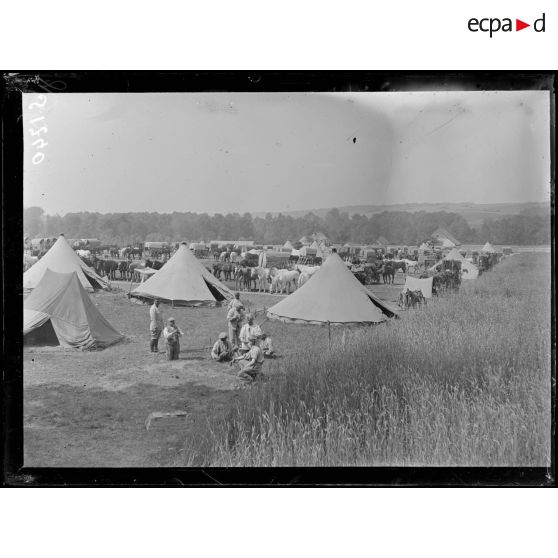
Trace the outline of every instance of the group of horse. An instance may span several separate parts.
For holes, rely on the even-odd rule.
[[[243,290],[274,293],[281,294],[288,294],[300,287],[306,282],[320,266],[305,266],[303,265],[285,269],[280,269],[276,267],[266,268],[258,266],[254,267],[247,265],[243,262],[237,263],[238,264],[215,262],[212,267],[213,273],[217,279],[223,279],[229,281],[234,281],[235,286],[235,290]]]
[[[457,291],[461,284],[461,276],[459,271],[446,269],[433,275],[433,280],[432,291],[435,296],[447,290]],[[423,274],[420,278],[427,278],[428,274]]]
[[[432,296],[438,296],[444,292],[452,290],[454,291],[458,290],[461,283],[461,277],[459,271],[447,269],[436,273],[432,278]],[[409,309],[427,305],[427,301],[420,289],[415,290],[407,289],[400,293],[398,305],[402,308]],[[430,277],[427,273],[423,273],[420,278],[423,279]]]
[[[376,284],[382,281],[385,284],[393,284],[395,280],[395,274],[399,269],[404,273],[408,272],[409,268],[405,260],[385,260],[375,263],[368,263],[363,266],[354,266],[352,270],[357,279],[363,284]]]
[[[151,268],[157,270],[163,266],[165,262],[147,259],[145,261],[139,260],[132,261],[124,260],[118,261],[110,259],[103,259],[97,258],[94,254],[91,258],[78,254],[81,260],[88,266],[95,270],[100,276],[112,281],[117,280],[130,280],[139,281],[141,277],[137,269]]]
[[[425,297],[420,289],[414,290],[407,289],[406,291],[401,292],[399,299],[399,306],[406,309],[419,307],[422,305],[426,306],[427,302]]]

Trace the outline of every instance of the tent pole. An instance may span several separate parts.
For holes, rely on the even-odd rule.
[[[328,348],[331,349],[331,328],[330,321],[328,321]]]

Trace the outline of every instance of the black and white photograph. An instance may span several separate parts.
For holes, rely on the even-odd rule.
[[[439,74],[435,85],[416,78],[397,88],[388,78],[382,87],[366,87],[356,78],[340,87],[269,85],[266,74],[246,74],[255,89],[182,86],[180,91],[103,90],[75,91],[72,75],[42,74],[39,84],[21,92],[23,191],[23,274],[19,293],[23,318],[23,466],[33,468],[410,468],[549,468],[551,464],[551,243],[553,108],[552,78],[537,87],[477,87],[473,77],[452,81]]]

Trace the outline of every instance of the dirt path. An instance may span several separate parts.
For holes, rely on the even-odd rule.
[[[163,354],[149,355],[152,361],[140,366],[126,367],[124,362],[114,362],[115,368],[93,370],[89,363],[76,363],[73,354],[65,355],[66,367],[54,366],[52,360],[39,353],[31,353],[34,362],[26,369],[25,406],[25,466],[86,466],[90,467],[149,466],[172,465],[185,442],[191,429],[202,424],[207,414],[223,411],[238,395],[238,382],[231,367],[188,356],[174,362],[167,362]],[[153,418],[147,429],[146,422],[151,413],[167,413],[185,410],[185,416]]]

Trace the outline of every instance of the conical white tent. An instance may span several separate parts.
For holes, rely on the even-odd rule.
[[[24,290],[32,290],[38,285],[46,271],[48,269],[58,273],[69,273],[76,272],[79,280],[84,288],[90,292],[100,288],[105,289],[109,288],[109,283],[83,262],[70,246],[64,236],[60,235],[58,239],[46,254],[36,263],[23,274],[23,284]]]
[[[84,349],[101,348],[111,345],[121,340],[123,336],[110,325],[93,303],[80,282],[76,272],[68,273],[58,273],[47,269],[39,283],[30,295],[24,300],[24,317],[23,332],[27,342],[49,343],[53,341],[65,347],[72,347]]]
[[[493,247],[491,243],[487,242],[486,243],[484,246],[481,250],[481,252],[488,253],[497,253],[497,250]]]
[[[456,248],[453,248],[442,260],[449,261],[457,261],[461,262],[462,279],[473,279],[477,278],[479,274],[479,270],[477,266],[470,262],[462,256]]]
[[[214,277],[197,259],[188,248],[186,244],[182,243],[176,252],[163,267],[147,280],[131,291],[130,296],[144,300],[157,300],[175,306],[204,306],[213,305],[227,299],[232,299],[234,295],[230,289]]]
[[[267,313],[268,317],[285,322],[298,323],[325,324],[323,323],[351,325],[378,323],[386,321],[387,317],[397,316],[397,310],[378,298],[366,289],[354,276],[348,269],[337,253],[332,253],[325,262],[302,287],[269,309]]]

